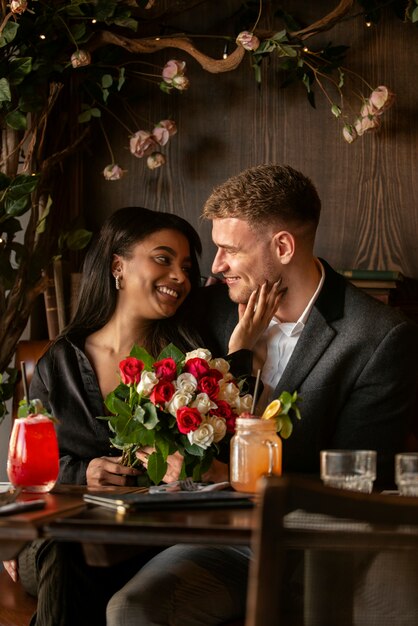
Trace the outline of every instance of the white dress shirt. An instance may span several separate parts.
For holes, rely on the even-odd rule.
[[[261,374],[261,379],[264,386],[263,392],[257,405],[256,413],[260,415],[268,404],[273,398],[273,393],[284,371],[308,319],[310,313],[323,285],[325,277],[325,272],[323,267],[319,260],[317,260],[321,273],[321,277],[316,290],[299,319],[295,322],[287,322],[281,323],[278,319],[274,317],[256,345],[255,350],[260,347],[258,344],[263,344],[267,349],[267,354]]]

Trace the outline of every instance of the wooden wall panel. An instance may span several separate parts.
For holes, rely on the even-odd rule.
[[[387,84],[397,95],[396,105],[383,115],[383,129],[377,134],[368,134],[349,146],[343,139],[339,122],[332,117],[329,105],[316,89],[317,109],[312,109],[307,102],[304,90],[299,84],[280,89],[281,76],[272,57],[269,67],[264,68],[261,89],[255,83],[248,59],[234,73],[214,75],[204,73],[196,62],[180,51],[165,51],[148,59],[161,67],[170,57],[186,60],[191,84],[187,93],[164,96],[154,87],[132,94],[131,105],[137,119],[137,127],[128,119],[130,128],[148,127],[163,118],[171,117],[177,121],[179,132],[170,142],[167,152],[168,162],[161,170],[148,171],[143,161],[129,155],[127,131],[115,123],[110,125],[110,139],[119,163],[130,171],[125,178],[117,182],[104,182],[99,173],[109,161],[103,139],[98,135],[86,162],[85,212],[92,228],[97,228],[108,213],[123,205],[136,204],[159,210],[175,212],[189,219],[201,233],[205,250],[202,261],[203,274],[209,274],[213,249],[210,237],[210,226],[199,219],[202,205],[214,186],[247,167],[266,162],[288,163],[313,178],[324,203],[315,252],[339,268],[400,269],[405,275],[418,278],[418,178],[416,174],[418,139],[417,27],[402,22],[387,11],[377,26],[368,29],[361,20],[347,21],[322,37],[323,42],[353,45],[345,64],[366,78],[372,86]],[[216,13],[201,9],[191,16],[194,32],[207,32],[207,23],[212,24],[214,31],[222,32],[218,3],[212,3]],[[337,3],[326,0],[309,3],[312,19],[320,17]],[[295,0],[281,3],[289,12],[306,14],[306,2]],[[204,43],[205,49],[221,56],[222,46],[218,43]],[[222,5],[225,11],[237,2],[225,1]],[[353,118],[360,105],[357,100],[353,105]]]

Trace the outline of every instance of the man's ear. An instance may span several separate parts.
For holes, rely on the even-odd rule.
[[[278,231],[273,237],[272,241],[275,248],[276,253],[277,257],[281,264],[285,265],[289,263],[293,256],[295,251],[295,239],[293,235],[287,231]]]

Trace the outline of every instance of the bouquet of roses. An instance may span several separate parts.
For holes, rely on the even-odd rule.
[[[234,378],[227,360],[220,358],[214,359],[207,349],[200,348],[184,354],[171,343],[160,354],[156,360],[143,348],[134,345],[129,357],[119,363],[121,384],[105,398],[105,406],[112,415],[98,417],[108,421],[112,433],[111,442],[115,447],[123,451],[121,462],[125,465],[135,466],[138,462],[135,452],[142,447],[151,446],[154,450],[148,458],[147,473],[150,480],[156,484],[160,483],[167,470],[167,456],[178,451],[184,458],[180,478],[191,476],[197,481],[210,466],[213,459],[228,451],[231,437],[234,433],[236,417],[243,412],[250,411],[253,398],[246,390],[246,380]]]

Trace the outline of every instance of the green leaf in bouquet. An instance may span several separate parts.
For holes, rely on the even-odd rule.
[[[131,409],[126,403],[120,399],[112,392],[106,399],[105,404],[109,411],[115,414],[119,414],[127,418],[130,418],[132,414]]]
[[[190,444],[189,441],[185,448],[184,448],[187,453],[192,455],[193,456],[199,457],[203,458],[206,452],[207,451],[203,448],[195,444]]]
[[[146,429],[153,430],[160,420],[159,419],[157,410],[154,404],[150,402],[146,402],[142,407],[136,407],[135,414],[140,411],[142,411],[142,415],[141,415],[140,419]]]
[[[148,461],[148,465],[147,472],[150,478],[154,484],[159,484],[162,480],[167,471],[168,466],[161,453],[156,451],[149,456]]]
[[[178,365],[184,360],[185,356],[183,352],[174,345],[175,344],[170,343],[161,351],[156,360],[158,361],[164,359],[168,358],[172,358],[176,363]]]
[[[157,449],[161,454],[164,459],[166,460],[168,456],[173,450],[169,440],[160,433],[156,431],[155,436],[155,445]]]
[[[145,370],[152,371],[152,367],[154,360],[152,356],[143,348],[135,344],[130,353],[130,356],[134,357],[140,360],[144,363]]]

